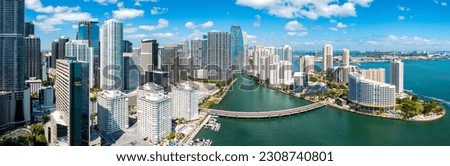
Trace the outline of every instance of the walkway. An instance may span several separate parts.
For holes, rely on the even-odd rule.
[[[314,103],[304,106],[293,108],[282,110],[273,111],[259,112],[244,112],[228,111],[213,109],[207,109],[206,111],[211,115],[215,115],[223,117],[237,118],[250,119],[272,118],[287,116],[298,114],[306,112],[320,108],[326,105],[325,103],[319,102],[318,103]]]

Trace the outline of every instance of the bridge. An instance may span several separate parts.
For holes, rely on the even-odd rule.
[[[281,117],[299,114],[320,108],[326,105],[327,104],[320,102],[316,102],[318,103],[314,103],[304,106],[293,108],[282,110],[271,111],[259,112],[244,112],[228,111],[213,109],[207,109],[206,111],[211,115],[233,118],[252,119],[273,118]]]

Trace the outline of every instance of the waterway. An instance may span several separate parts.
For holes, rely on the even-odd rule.
[[[303,114],[280,118],[270,119],[243,119],[221,118],[217,121],[222,124],[219,132],[203,129],[196,137],[212,139],[215,146],[241,145],[272,145],[276,146],[293,145],[390,145],[450,145],[450,119],[448,114],[441,119],[430,122],[412,122],[371,117],[338,110],[326,107]],[[214,108],[237,111],[262,111],[296,107],[302,105],[308,104],[308,102],[260,86],[255,90],[247,90],[255,87],[249,86],[242,88],[236,88],[239,83],[249,84],[253,82],[238,76],[232,92],[228,93],[222,101]],[[443,61],[405,61],[405,88],[424,95],[450,101],[450,60]],[[386,80],[389,81],[389,63],[364,63],[359,66],[362,68],[386,68]],[[446,109],[450,110],[447,104]]]

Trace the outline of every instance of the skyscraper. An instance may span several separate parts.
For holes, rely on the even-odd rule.
[[[94,81],[90,81],[94,83],[96,87],[100,87],[100,48],[99,33],[99,29],[98,22],[96,21],[80,21],[78,25],[77,40],[87,40],[88,42],[89,47],[93,47],[93,58],[94,62],[93,65],[94,71],[93,75]]]
[[[89,47],[88,40],[74,40],[67,42],[65,48],[66,49],[65,53],[66,57],[76,57],[77,61],[90,63],[89,64],[89,86],[90,88],[94,87],[94,69],[93,48]]]
[[[170,45],[165,45],[162,51],[162,59],[161,63],[162,71],[170,73],[169,74],[169,80],[170,84],[174,84],[179,82],[180,80],[180,62],[179,49],[183,49],[183,45],[172,44],[168,44]]]
[[[205,64],[207,49],[207,40],[195,39],[196,40],[191,40],[191,60],[192,68],[196,70],[202,68],[206,63]]]
[[[58,53],[56,59],[65,59],[65,45],[69,40],[69,38],[65,36],[61,36],[58,40]]]
[[[52,44],[51,55],[49,61],[49,68],[51,68],[55,69],[56,67],[56,60],[58,56],[59,41],[57,40],[53,40],[51,46]]]
[[[126,40],[123,40],[122,51],[125,53],[131,53],[133,50],[133,45],[130,41]]]
[[[15,124],[24,120],[23,99],[23,93],[25,80],[24,63],[24,24],[24,0],[6,0],[0,1],[0,108],[0,133],[14,128]]]
[[[101,61],[100,66],[100,87],[104,90],[123,90],[123,54],[122,50],[123,38],[123,26],[122,22],[114,19],[106,20],[104,24],[101,28],[100,35],[100,41],[101,45],[100,50],[101,55],[100,56]]]
[[[404,92],[403,91],[404,87],[403,82],[404,70],[404,66],[402,61],[398,59],[397,59],[390,61],[390,83],[391,85],[395,85],[395,92],[399,94]]]
[[[323,48],[323,71],[327,71],[328,68],[333,68],[333,48],[331,44],[326,44]]]
[[[240,26],[234,25],[230,27],[231,43],[231,59],[232,65],[236,65],[236,67],[233,66],[233,70],[240,70],[243,65],[244,57],[244,47],[243,34]]]
[[[105,134],[110,134],[128,128],[128,99],[127,95],[119,91],[115,90],[105,90],[97,94],[98,127],[101,131],[107,133]]]
[[[25,32],[24,37],[28,37],[30,35],[34,35],[34,24],[31,22],[25,22]]]
[[[139,58],[137,54],[138,53],[125,53],[123,54],[124,58],[124,90],[128,91],[133,90],[135,90],[139,85],[139,76],[140,78],[139,71],[139,67],[138,69],[139,63]]]
[[[385,70],[384,68],[380,68],[378,69],[367,69],[359,70],[360,74],[367,79],[379,82],[385,83]]]
[[[343,66],[347,66],[351,63],[349,63],[350,59],[350,51],[347,49],[343,49],[342,52],[343,52],[342,55],[342,64]]]
[[[314,56],[304,56],[300,58],[300,72],[303,72],[308,73],[314,71]]]
[[[209,75],[211,79],[220,80],[224,81],[230,78],[231,56],[231,36],[229,32],[208,32],[208,62],[207,67],[209,71]]]
[[[292,62],[292,52],[293,54],[292,49],[289,45],[284,45],[283,48],[283,60],[287,61]]]
[[[138,133],[149,140],[154,144],[158,144],[162,139],[168,136],[171,131],[172,125],[171,117],[172,105],[172,100],[168,96],[163,94],[162,87],[156,85],[151,83],[147,84],[139,88],[139,93],[137,104],[137,109],[138,119],[137,123],[138,129]]]
[[[152,77],[153,70],[157,69],[158,65],[158,44],[156,40],[143,39],[141,42],[140,64],[142,71],[140,71],[140,76],[141,74],[140,81],[140,85],[142,85],[149,82],[153,82]]]
[[[25,44],[24,42],[25,50],[25,54],[26,58],[25,65],[25,75],[27,78],[31,77],[42,78],[42,62],[41,47],[41,43],[40,38],[37,37],[33,35],[28,35],[30,36],[25,37]]]
[[[89,145],[90,137],[90,129],[89,124],[90,120],[89,105],[89,88],[88,84],[89,80],[89,63],[76,61],[75,57],[69,57],[66,59],[61,59],[57,60],[57,65],[56,69],[57,73],[55,85],[56,108],[60,113],[67,127],[67,136],[70,146],[85,146]]]

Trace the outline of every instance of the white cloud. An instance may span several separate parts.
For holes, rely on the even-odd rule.
[[[359,5],[363,7],[370,7],[370,4],[374,1],[372,0],[348,0],[348,2],[351,2],[357,5]]]
[[[158,24],[156,26],[152,25],[143,25],[139,26],[139,29],[150,31],[154,31],[156,30],[165,28],[169,26],[169,21],[165,19],[162,19],[162,18],[158,20]]]
[[[61,30],[62,29],[55,26],[64,24],[67,22],[74,23],[83,20],[89,20],[98,21],[98,19],[92,17],[90,13],[82,12],[79,6],[72,7],[64,6],[44,6],[40,0],[26,0],[25,3],[27,9],[32,10],[38,13],[43,13],[36,16],[37,21],[34,21],[34,23],[39,30],[45,33]]]
[[[330,19],[330,23],[337,23],[337,21],[333,19]]]
[[[437,0],[433,0],[435,4],[439,4],[439,1]]]
[[[73,29],[77,29],[78,27],[78,25],[77,24],[73,24],[72,27]]]
[[[152,14],[150,15],[155,15],[162,14],[168,12],[168,8],[157,7],[153,7],[150,12]]]
[[[401,21],[405,20],[405,16],[400,15],[399,17],[398,15],[398,20]]]
[[[209,28],[213,27],[214,25],[215,24],[211,21],[208,21],[200,25],[201,27],[206,29]]]
[[[428,39],[416,36],[405,36],[389,35],[376,40],[372,40],[366,43],[371,45],[388,46],[410,46],[408,47],[415,46],[430,46],[437,47],[437,48],[450,45],[450,41],[446,40],[432,39]]]
[[[307,28],[305,27],[300,23],[296,20],[292,20],[294,21],[291,21],[285,24],[284,29],[290,31],[300,31],[307,30]]]
[[[124,28],[123,32],[126,33],[136,33],[138,30],[138,28],[128,27],[130,28]]]
[[[114,4],[118,2],[118,0],[93,0],[96,2],[102,5]]]
[[[296,18],[305,17],[314,20],[318,19],[320,17],[324,17],[328,18],[335,17],[357,17],[355,5],[358,5],[364,7],[369,7],[373,0],[349,0],[345,3],[341,4],[335,0],[323,0],[319,1],[303,0],[285,0],[281,1],[275,0],[237,0],[236,3],[237,5],[246,6],[253,8],[257,10],[262,10],[266,11],[270,14],[278,17],[289,18]]]
[[[129,27],[133,25],[132,23],[127,23],[126,26]]]
[[[141,6],[141,2],[154,2],[155,3],[159,1],[160,0],[135,0],[135,1],[134,5],[137,6]]]
[[[338,30],[338,28],[334,27],[329,27],[329,30],[337,32]]]
[[[123,2],[118,2],[117,5],[119,9],[118,10],[114,10],[112,11],[113,15],[113,18],[120,20],[133,19],[137,17],[141,17],[143,16],[145,12],[142,10],[130,8],[125,8],[123,4]]]
[[[192,33],[187,37],[190,39],[202,39],[204,34],[204,33],[198,30],[194,30],[193,33]]]
[[[253,22],[253,26],[256,27],[260,27],[261,25],[261,16],[259,15],[255,15],[255,21]]]
[[[193,22],[189,21],[185,23],[185,27],[191,29],[195,29],[196,27],[196,26]]]
[[[127,39],[136,39],[153,38],[166,38],[175,37],[175,34],[171,33],[155,33],[151,34],[131,34],[124,37]]]
[[[258,37],[254,35],[249,35],[248,33],[247,38],[247,39],[252,40],[256,39]]]
[[[345,28],[349,27],[341,22],[339,22],[338,24],[337,22],[336,28],[342,29]]]
[[[303,37],[309,34],[307,33],[309,32],[303,31],[301,32],[288,32],[287,35],[292,36],[298,36]]]
[[[410,11],[411,9],[409,7],[403,6],[398,6],[398,9],[401,11]]]
[[[447,3],[446,2],[442,2],[441,5],[443,6],[447,6]]]

